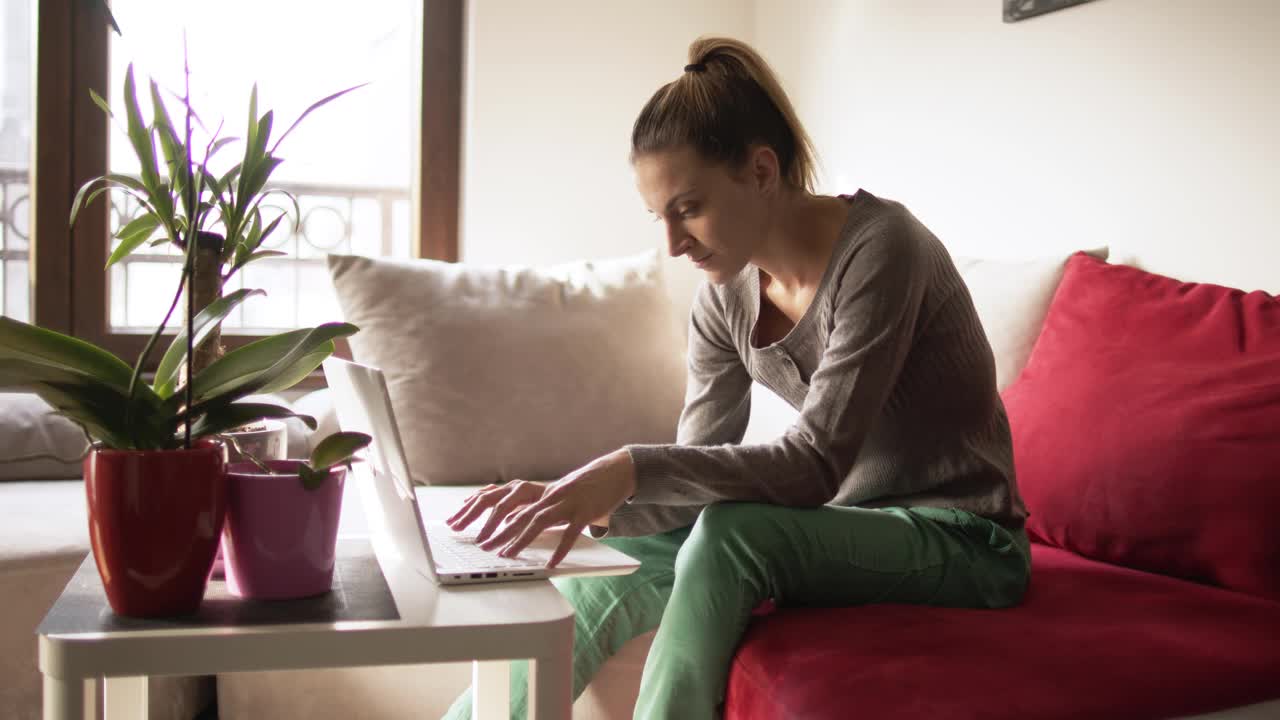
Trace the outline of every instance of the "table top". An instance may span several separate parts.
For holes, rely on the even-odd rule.
[[[365,538],[351,535],[364,527],[359,494],[348,481],[343,513],[344,584],[328,606],[318,607],[314,600],[285,601],[268,613],[259,612],[245,622],[235,622],[234,600],[217,600],[206,615],[174,622],[140,621],[118,618],[110,613],[90,555],[39,628],[41,671],[59,677],[211,674],[221,672],[539,657],[573,622],[573,609],[549,581],[538,581],[442,587],[402,562],[387,538],[376,532]],[[447,517],[470,490],[466,488],[419,488],[424,515],[433,520]],[[359,560],[372,547],[394,607],[378,604],[376,591],[361,600],[353,582],[375,582],[378,574]],[[282,608],[296,602],[298,614],[310,613],[303,622]],[[355,483],[368,479],[361,474],[352,474]]]
[[[398,620],[399,614],[368,537],[341,538],[337,545],[333,584],[330,591],[321,595],[289,601],[258,601],[242,599],[231,594],[224,579],[216,578],[210,581],[199,609],[191,617],[135,618],[116,615],[110,610],[93,556],[88,555],[37,629],[39,635],[60,637],[130,631],[191,630],[314,623],[335,623],[365,620]]]

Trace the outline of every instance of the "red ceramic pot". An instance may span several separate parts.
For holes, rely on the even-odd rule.
[[[203,598],[226,514],[225,446],[218,441],[200,440],[190,450],[136,451],[95,448],[84,461],[90,542],[110,606],[119,615],[139,617],[179,616],[196,612]]]

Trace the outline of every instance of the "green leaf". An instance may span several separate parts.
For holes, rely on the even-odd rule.
[[[270,134],[273,123],[273,111],[267,111],[260,119],[255,139],[258,146],[255,150],[255,155],[266,155],[266,145],[269,141]]]
[[[92,101],[110,117],[115,118],[107,102],[94,90],[90,87],[89,91]]]
[[[261,213],[256,211],[252,215],[252,220],[248,232],[242,245],[246,254],[256,250],[261,239],[262,233]]]
[[[198,419],[192,426],[192,435],[203,437],[233,429],[263,419],[283,419],[295,417],[302,421],[309,429],[314,430],[317,426],[317,422],[313,416],[297,413],[285,407],[264,403],[233,403],[211,410]]]
[[[283,195],[289,200],[294,212],[295,224],[300,224],[301,218],[300,207],[296,197],[291,193],[285,190],[278,188],[272,188],[262,193],[253,204],[250,209],[251,212],[257,211],[265,200],[272,195]],[[281,208],[271,204],[268,208],[280,209],[287,214],[287,208]]]
[[[363,83],[335,93],[320,100],[308,107],[280,137],[271,149],[272,155],[286,137],[301,123],[303,119],[313,111],[346,94],[365,86],[369,83]]]
[[[154,127],[160,138],[162,148],[171,178],[175,179],[174,186],[181,186],[186,166],[185,162],[187,150],[172,124],[157,83],[153,79],[150,83],[150,89],[153,105]]]
[[[160,224],[160,220],[150,213],[141,216],[128,223],[117,235],[121,242],[111,254],[106,264],[107,269],[130,254],[141,245],[151,238],[155,230]]]
[[[108,26],[115,32],[117,36],[122,36],[122,32],[110,9],[109,5],[105,2],[99,2],[99,9],[104,13]]]
[[[257,86],[255,82],[251,90],[251,94],[248,112],[248,117],[246,137],[246,158],[248,158],[252,148],[256,143],[256,134],[258,125],[257,104]]]
[[[259,392],[266,393],[274,393],[289,389],[299,383],[313,372],[336,351],[335,344],[331,341],[321,345],[315,350],[305,355],[291,366],[281,372],[277,378],[262,388]]]
[[[0,389],[20,389],[35,393],[60,412],[83,424],[93,436],[116,448],[151,447],[163,442],[164,432],[156,423],[161,419],[153,414],[148,416],[150,423],[141,428],[147,433],[140,438],[130,438],[126,431],[126,413],[129,403],[126,393],[94,377],[77,371],[20,358],[0,358]]]
[[[217,139],[210,147],[207,152],[205,160],[206,163],[220,150],[224,147],[236,141],[239,138],[231,137]]]
[[[329,469],[319,470],[312,469],[306,463],[299,465],[298,470],[299,477],[304,489],[311,491],[317,490],[329,475]]]
[[[242,267],[249,263],[257,260],[275,257],[283,257],[288,256],[288,252],[266,250],[268,251],[256,251],[248,255],[243,261],[239,263],[237,267]]]
[[[286,217],[287,213],[283,212],[267,225],[262,231],[255,247],[260,247],[275,230],[283,219]],[[271,251],[254,252],[255,256],[273,252]],[[282,255],[288,254],[281,252],[276,253]]]
[[[347,461],[358,451],[368,446],[372,440],[370,435],[358,432],[343,431],[331,434],[319,443],[313,450],[310,457],[310,465],[317,470],[326,470],[331,467]]]
[[[198,347],[208,336],[233,310],[250,297],[257,295],[266,295],[265,291],[258,289],[239,289],[211,303],[194,317],[195,333],[193,337],[193,346]],[[157,368],[153,385],[157,394],[160,398],[166,398],[172,395],[176,389],[178,373],[186,354],[187,330],[184,326],[178,333],[163,356]]]
[[[142,183],[151,195],[156,195],[159,179],[155,150],[150,132],[143,119],[137,97],[132,64],[129,64],[126,74],[124,92],[127,122],[126,131],[140,165]]]
[[[299,362],[336,338],[349,336],[359,329],[349,323],[328,323],[317,327],[292,331],[265,338],[228,353],[216,361],[194,378],[192,386],[197,405],[206,405],[213,402],[229,402],[249,394],[277,387],[276,381],[287,372],[292,371]]]
[[[73,200],[69,224],[74,227],[78,214],[82,207],[92,203],[97,196],[114,186],[118,186],[134,197],[145,210],[156,214],[150,198],[151,194],[138,180],[124,175],[113,173],[91,179],[82,186]],[[88,195],[93,185],[98,183],[104,183],[103,187]]]
[[[268,156],[250,168],[246,165],[246,169],[240,176],[239,206],[245,211],[264,189],[266,183],[270,176],[284,160]]]
[[[69,221],[69,225],[74,227],[78,215],[80,210],[85,203],[86,196],[94,185],[104,181],[104,178],[94,178],[84,183],[79,190],[73,200]],[[95,193],[94,198],[100,193]]]
[[[139,216],[128,223],[114,235],[121,240],[141,232],[154,230],[160,223],[159,219],[153,215],[148,213]]]
[[[79,373],[123,393],[127,391],[133,369],[117,357],[90,343],[0,315],[0,360],[9,359],[22,360]]]

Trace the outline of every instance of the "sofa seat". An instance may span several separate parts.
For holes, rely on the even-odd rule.
[[[974,610],[882,605],[843,609],[782,610],[753,621],[736,656],[728,683],[726,719],[889,717],[970,718],[988,720],[1038,718],[1165,718],[1204,713],[1280,698],[1280,603],[1234,592],[1092,561],[1053,547],[1033,543],[1033,581],[1021,607],[1005,610]],[[1270,712],[1280,712],[1280,706],[1267,703]]]

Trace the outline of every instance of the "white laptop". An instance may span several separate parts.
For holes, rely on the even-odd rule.
[[[439,584],[470,584],[569,576],[629,574],[639,567],[640,562],[583,534],[555,569],[544,567],[563,537],[564,528],[553,528],[541,534],[515,558],[504,558],[480,548],[473,541],[485,515],[459,534],[443,523],[424,523],[383,374],[379,369],[330,357],[322,364],[342,430],[365,432],[374,439],[367,451],[371,472],[357,475],[364,505],[374,532],[384,533],[405,562]]]

